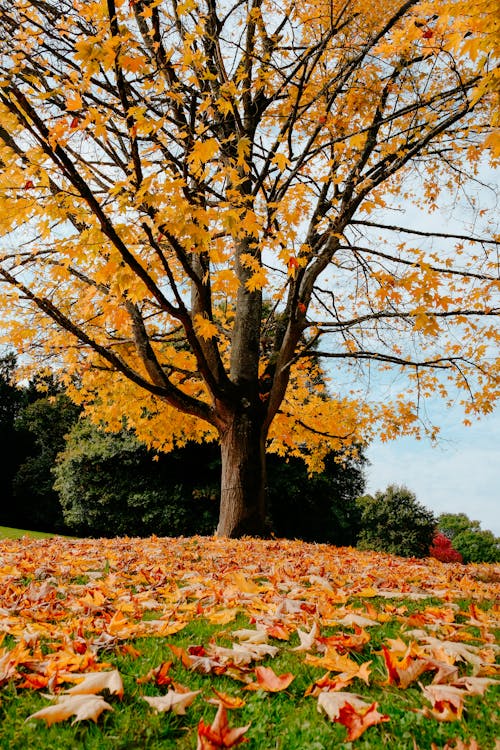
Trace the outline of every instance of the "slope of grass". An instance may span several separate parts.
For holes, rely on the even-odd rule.
[[[49,538],[55,536],[55,534],[36,531],[32,531],[0,526],[0,538],[11,538],[15,539],[20,538],[25,536],[33,538]]]

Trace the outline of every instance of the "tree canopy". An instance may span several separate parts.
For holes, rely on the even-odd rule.
[[[499,78],[494,54],[499,34],[495,0],[446,2],[339,0],[276,3],[272,0],[95,0],[0,0],[0,231],[3,237],[0,258],[1,298],[9,341],[29,349],[35,361],[54,357],[67,379],[78,373],[74,395],[113,429],[120,428],[124,414],[139,436],[155,449],[166,450],[187,440],[219,439],[222,450],[222,496],[220,533],[236,534],[261,530],[264,516],[265,450],[304,456],[313,470],[330,451],[358,444],[377,429],[384,438],[421,430],[419,406],[426,395],[458,388],[469,411],[488,412],[498,395],[498,239],[483,216],[484,231],[458,234],[398,223],[399,210],[410,203],[432,213],[444,192],[455,200],[500,152],[494,132]],[[390,401],[370,402],[358,377],[362,367],[382,366],[409,372],[410,384]],[[325,385],[318,362],[335,362],[331,385]]]

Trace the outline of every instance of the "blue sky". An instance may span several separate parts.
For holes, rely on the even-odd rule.
[[[367,456],[371,464],[366,471],[367,491],[371,494],[392,484],[405,485],[416,494],[418,500],[437,514],[442,512],[465,513],[471,518],[479,520],[483,529],[489,529],[500,537],[500,408],[469,427],[463,425],[463,410],[458,407],[448,409],[437,397],[424,407],[432,412],[431,421],[441,427],[440,438],[437,445],[432,445],[429,440],[418,440],[408,437],[385,443],[375,440],[368,449]],[[444,194],[443,208],[431,214],[406,204],[398,224],[433,231],[447,231],[451,233],[471,233],[477,236],[486,236],[498,226],[498,210],[497,195],[499,184],[498,171],[483,165],[480,174],[481,181],[468,192],[477,200],[473,207],[466,198]],[[478,209],[486,209],[486,222],[478,217]],[[389,224],[390,215],[381,217]]]
[[[428,440],[417,441],[411,437],[385,443],[374,441],[366,453],[371,464],[366,471],[367,491],[371,494],[384,489],[390,484],[404,485],[414,492],[420,502],[438,514],[442,512],[466,513],[470,518],[480,520],[482,529],[489,529],[500,537],[500,409],[469,427],[465,427],[461,422],[461,415],[458,410],[447,411],[443,406],[440,416],[441,437],[437,445],[433,446]]]

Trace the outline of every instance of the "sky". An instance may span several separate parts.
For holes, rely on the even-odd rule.
[[[424,437],[421,441],[408,437],[384,443],[374,439],[366,454],[370,464],[366,471],[367,492],[373,494],[378,490],[382,491],[390,484],[404,485],[416,495],[418,501],[438,514],[442,512],[464,513],[472,519],[480,521],[482,529],[489,529],[500,537],[500,407],[468,428],[463,423],[464,414],[460,407],[447,408],[437,397],[424,407],[432,413],[432,424],[438,424],[441,430],[437,446]],[[488,236],[478,217],[477,208],[486,209],[488,220],[495,225],[499,216],[496,192],[500,184],[498,171],[483,165],[480,173],[481,183],[475,190],[476,208],[472,208],[468,201],[455,196],[449,198],[448,208],[425,214],[409,204],[404,207],[404,214],[398,224],[433,231],[447,231],[451,233],[472,233],[476,236]]]
[[[447,410],[443,406],[440,415],[441,437],[435,446],[425,439],[401,438],[395,441],[383,443],[378,439],[369,446],[366,455],[371,464],[366,471],[367,492],[373,494],[378,490],[383,491],[389,484],[404,485],[416,495],[418,501],[438,515],[443,512],[464,513],[470,518],[481,522],[481,528],[490,530],[500,537],[500,409],[469,427],[462,425],[459,410]]]

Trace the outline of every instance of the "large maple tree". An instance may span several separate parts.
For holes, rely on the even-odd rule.
[[[499,89],[493,54],[499,31],[494,0],[444,2],[341,0],[129,0],[0,0],[0,157],[1,303],[10,342],[29,349],[35,361],[53,356],[73,385],[76,396],[104,423],[119,428],[124,417],[149,444],[161,451],[189,439],[219,439],[222,453],[221,536],[265,531],[265,450],[303,453],[313,469],[327,451],[355,444],[378,428],[385,437],[419,430],[419,401],[431,392],[458,386],[473,411],[488,411],[498,394],[498,243],[492,234],[433,232],[431,226],[398,226],[400,200],[432,213],[441,191],[462,193],[487,160],[499,156],[492,126]],[[405,394],[373,404],[355,387],[361,366],[392,367],[411,376]],[[318,364],[323,356],[338,364],[339,384],[326,385]],[[339,381],[350,381],[350,390],[342,392]]]

